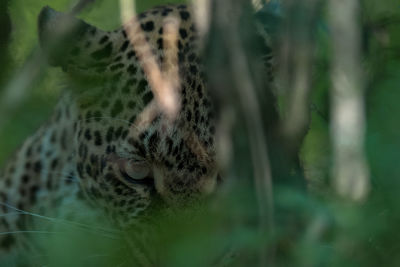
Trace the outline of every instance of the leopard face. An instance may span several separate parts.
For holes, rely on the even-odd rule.
[[[216,161],[215,140],[215,115],[210,95],[205,86],[197,44],[197,35],[190,10],[185,5],[155,7],[137,17],[138,27],[132,32],[143,33],[142,38],[133,41],[136,45],[132,45],[127,26],[110,32],[103,31],[80,20],[74,19],[73,33],[63,40],[62,45],[48,50],[49,62],[53,65],[62,67],[69,79],[67,98],[68,105],[63,114],[72,118],[74,138],[70,145],[74,147],[75,153],[74,163],[81,187],[89,199],[105,210],[121,225],[127,225],[159,200],[170,205],[178,205],[212,192],[216,188],[218,170]],[[167,18],[173,18],[178,22],[177,39],[173,46],[178,64],[179,82],[176,87],[179,110],[172,119],[165,113],[156,99],[143,63],[148,58],[139,56],[144,46],[148,46],[161,70],[169,67],[166,57],[170,49],[164,41],[164,27]],[[41,43],[45,50],[56,37],[58,31],[68,16],[45,7],[39,17],[39,35]]]

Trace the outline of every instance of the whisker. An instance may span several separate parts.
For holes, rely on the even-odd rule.
[[[56,222],[65,224],[69,226],[74,226],[93,233],[93,230],[98,230],[103,231],[102,235],[107,237],[116,239],[115,233],[116,234],[121,233],[121,231],[117,230],[104,228],[102,227],[92,226],[77,222],[67,220],[63,219],[48,217],[43,215],[32,213],[27,211],[21,210],[6,203],[0,202],[0,204],[9,208],[17,211],[20,212],[20,215],[28,215],[53,222]],[[104,235],[106,234],[111,234],[114,236]]]
[[[1,235],[18,234],[28,233],[45,234],[60,234],[64,232],[45,231],[37,230],[16,230],[18,231],[14,231],[0,232],[0,237]]]

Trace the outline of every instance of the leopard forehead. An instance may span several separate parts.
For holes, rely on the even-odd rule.
[[[70,76],[72,93],[71,99],[77,110],[77,118],[74,124],[77,159],[77,170],[84,189],[99,202],[109,199],[107,205],[121,208],[121,203],[135,216],[150,205],[154,190],[166,200],[185,199],[213,190],[216,180],[215,139],[215,114],[210,95],[206,87],[198,46],[198,38],[190,9],[184,5],[169,5],[156,7],[138,15],[138,26],[145,39],[132,41],[138,45],[133,46],[128,36],[126,26],[114,31],[106,32],[82,22],[78,38],[70,45],[66,46],[64,59],[54,58],[53,64],[62,66],[63,70]],[[155,99],[143,63],[148,58],[139,56],[143,46],[149,46],[159,67],[163,71],[171,67],[166,59],[169,51],[176,51],[179,79],[178,98],[180,110],[174,120],[168,120]],[[123,178],[117,165],[107,160],[110,156],[128,159],[138,156],[146,160],[151,167],[154,180],[153,188],[140,185],[127,186],[122,182]],[[165,44],[164,22],[169,18],[173,18],[178,22],[177,37],[173,50]],[[44,35],[48,30],[45,24],[39,30]]]

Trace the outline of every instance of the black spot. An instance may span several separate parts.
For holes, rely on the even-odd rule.
[[[137,87],[137,93],[140,94],[145,91],[146,88],[148,83],[147,82],[146,80],[142,79],[139,83]]]
[[[149,132],[145,131],[143,132],[139,135],[139,139],[143,142],[146,137],[148,134],[148,133]]]
[[[210,145],[213,145],[214,141],[215,140],[211,137],[209,137],[208,141]]]
[[[163,27],[160,27],[160,28],[158,32],[161,36],[163,33]]]
[[[50,139],[50,142],[54,144],[56,141],[56,134],[57,133],[53,132]]]
[[[120,138],[121,135],[123,130],[122,126],[121,126],[115,131],[115,135],[116,139]]]
[[[194,165],[190,165],[188,169],[190,172],[194,172],[195,170],[195,166]]]
[[[157,132],[154,132],[150,137],[148,141],[148,146],[150,151],[155,151],[158,144],[160,140],[160,139]]]
[[[141,27],[144,31],[148,32],[153,30],[154,28],[154,23],[152,21],[148,21],[148,22],[141,24]]]
[[[106,134],[106,140],[109,144],[112,140],[113,138],[114,129],[113,127],[109,127]]]
[[[196,89],[200,99],[204,97],[203,96],[202,88],[201,84],[199,84]]]
[[[161,14],[163,16],[168,16],[169,13],[172,12],[172,9],[167,8],[163,9],[163,10]]]
[[[51,169],[53,170],[57,167],[58,163],[58,159],[53,159],[51,163]]]
[[[127,69],[128,72],[133,75],[137,72],[137,68],[133,65],[129,65],[129,67]]]
[[[186,117],[188,122],[190,122],[192,117],[192,114],[190,110],[189,109],[186,113]]]
[[[129,130],[125,130],[125,132],[124,130],[121,137],[123,138],[121,139],[125,139],[127,136],[129,132]]]
[[[167,170],[171,170],[173,168],[173,164],[171,162],[167,161],[163,162],[165,163],[165,166],[169,169]]]
[[[179,31],[181,38],[184,39],[187,37],[187,31],[185,29],[181,28],[180,27]]]
[[[130,59],[131,59],[131,58],[136,56],[136,54],[132,49],[129,53],[128,51],[127,58]]]
[[[180,11],[180,14],[179,12],[181,19],[186,21],[190,16],[189,12],[185,11]]]
[[[86,139],[87,141],[88,139],[88,141],[92,139],[91,133],[89,127],[87,130],[86,128],[84,135]]]
[[[111,116],[114,117],[115,117],[122,112],[123,108],[123,104],[122,104],[121,100],[117,99],[119,100],[116,100],[111,111]]]
[[[26,152],[26,156],[29,157],[32,155],[32,146],[29,146]]]
[[[30,202],[33,203],[36,201],[37,191],[39,191],[39,187],[37,185],[33,185],[30,189]]]
[[[153,95],[152,92],[148,92],[143,96],[142,100],[143,98],[143,104],[146,105],[153,99]]]
[[[96,60],[100,60],[106,58],[110,56],[112,51],[112,43],[108,43],[105,47],[96,51],[92,53],[91,52],[91,57]]]
[[[158,38],[157,41],[157,45],[159,50],[162,50],[163,48],[163,39],[162,38]]]
[[[185,97],[182,101],[182,107],[185,107],[186,106],[188,101],[187,100]]]
[[[31,163],[30,162],[26,162],[25,165],[25,166],[26,169],[30,169],[31,165]]]
[[[30,179],[30,176],[26,174],[25,173],[22,177],[23,184],[24,183],[28,183]]]
[[[177,167],[178,170],[182,170],[184,166],[184,163],[182,162],[180,162]]]
[[[195,110],[195,124],[197,125],[199,121],[200,118],[200,114],[198,110]]]
[[[73,172],[70,172],[68,176],[66,178],[65,183],[67,184],[71,184],[74,180],[75,182],[75,176]]]
[[[95,131],[94,135],[95,139],[94,142],[96,146],[101,146],[102,144],[102,138],[100,132],[101,131]]]
[[[195,65],[191,65],[189,69],[191,73],[191,74],[196,75],[197,73],[197,67]]]
[[[107,40],[108,42],[109,37],[106,35],[104,36],[100,39],[99,44],[104,44]]]
[[[38,162],[35,162],[34,167],[35,168],[33,168],[36,173],[39,173],[41,171],[42,167],[42,163],[40,161],[36,161]]]
[[[97,165],[98,156],[94,155],[96,154],[91,154],[90,156],[90,160],[91,164],[95,165],[96,163]]]
[[[92,176],[92,170],[90,165],[88,163],[86,166],[86,173],[90,176]]]
[[[166,141],[167,143],[168,148],[168,152],[166,153],[171,154],[173,145],[173,142],[171,138],[167,137]]]
[[[122,193],[122,189],[119,187],[118,187],[114,189],[114,191],[117,195],[121,195]]]
[[[123,44],[120,49],[121,52],[124,52],[127,48],[128,47],[130,42],[128,41],[130,40],[126,40]]]

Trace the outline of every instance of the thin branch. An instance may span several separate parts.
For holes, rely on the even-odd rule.
[[[140,23],[135,15],[135,1],[129,0],[120,0],[120,7],[121,19],[124,25],[124,28],[143,68],[143,70],[149,82],[152,91],[158,104],[169,119],[174,119],[178,113],[180,106],[180,102],[178,98],[178,92],[180,83],[178,74],[178,70],[175,63],[175,67],[169,68],[161,69],[157,62],[156,57],[153,53],[151,47],[146,40],[145,35],[140,26]],[[169,17],[165,19],[163,28],[165,32],[164,44],[168,46],[168,51],[165,55],[165,61],[167,65],[170,62],[177,62],[178,55],[176,45],[174,45],[178,37],[179,20]]]

